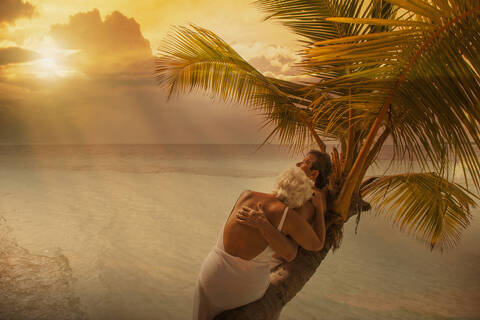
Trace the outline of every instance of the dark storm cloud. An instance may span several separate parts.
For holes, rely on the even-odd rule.
[[[30,18],[33,14],[36,8],[31,4],[22,0],[0,0],[0,28],[8,24],[13,25],[17,19],[24,18]]]
[[[134,18],[129,18],[117,11],[105,16],[103,21],[98,8],[91,11],[78,13],[70,17],[68,24],[58,24],[51,27],[51,35],[59,46],[65,49],[71,49],[80,50],[76,57],[77,61],[87,73],[106,73],[110,73],[124,71],[128,69],[133,72],[138,72],[142,67],[145,67],[144,62],[153,58],[149,41],[145,39],[140,30],[140,26]]]
[[[0,48],[0,65],[4,65],[18,63],[22,63],[38,59],[41,56],[37,52],[28,50],[18,47],[6,47],[4,48]]]

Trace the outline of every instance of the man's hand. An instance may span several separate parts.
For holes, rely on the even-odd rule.
[[[252,209],[248,207],[244,206],[237,212],[236,217],[237,222],[257,229],[261,229],[266,223],[270,223],[266,217],[260,202],[257,206],[257,210]]]

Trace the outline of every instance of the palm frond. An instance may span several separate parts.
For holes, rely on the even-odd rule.
[[[363,194],[372,203],[378,214],[389,216],[395,225],[399,226],[401,230],[414,235],[427,243],[431,249],[438,249],[442,251],[454,247],[458,242],[462,231],[469,226],[471,217],[470,208],[475,205],[474,199],[479,200],[476,196],[460,185],[448,181],[433,173],[414,173],[381,177],[370,183],[363,190]]]
[[[394,27],[403,26],[410,27],[429,28],[433,28],[433,26],[425,22],[404,20],[395,20],[372,18],[360,18],[338,17],[329,17],[325,19],[332,22],[343,23],[364,24],[382,26],[396,26]]]
[[[366,5],[365,0],[346,0],[342,1],[322,0],[257,0],[254,3],[259,9],[267,14],[266,20],[271,19],[278,20],[295,33],[310,40],[310,42],[319,41],[356,34],[360,31],[356,24],[337,24],[325,19],[332,16],[349,17],[358,17],[363,18],[368,16],[368,13],[371,8],[370,4]]]
[[[348,0],[344,1],[326,0],[309,1],[299,0],[259,0],[254,3],[258,8],[267,14],[266,19],[274,19],[280,21],[295,33],[309,40],[305,42],[307,47],[322,41],[326,42],[345,37],[361,37],[372,33],[391,30],[390,26],[366,26],[356,23],[339,23],[329,20],[331,16],[361,19],[388,19],[396,16],[397,8],[382,0],[369,1],[359,0]],[[336,136],[338,140],[346,134],[350,137],[364,137],[363,128],[367,127],[376,117],[368,110],[360,114],[350,107],[352,89],[345,89],[345,83],[337,88],[333,86],[329,87],[328,95],[340,97],[330,103],[323,93],[312,86],[309,99],[314,102],[308,107],[318,106],[314,112],[314,120],[323,134]],[[367,63],[359,64],[353,69],[343,64],[334,65],[329,63],[328,59],[314,64],[306,52],[302,54],[303,59],[298,65],[304,73],[317,78],[320,82],[338,79],[353,72],[379,67],[379,63],[376,57]],[[376,85],[383,86],[387,85],[376,80],[374,83],[366,83],[362,93],[366,98],[371,97],[370,92],[376,89]],[[350,143],[345,143],[348,148],[348,164],[358,152],[357,148]],[[367,120],[365,115],[370,115],[371,119]],[[385,52],[385,56],[389,56],[389,52]],[[334,47],[331,54],[335,55]],[[365,108],[372,109],[367,104]],[[353,120],[360,120],[356,124]]]
[[[170,35],[164,42],[160,48],[156,60],[155,76],[159,84],[167,88],[170,96],[191,91],[195,89],[205,90],[218,95],[225,100],[246,103],[257,93],[263,93],[268,91],[265,87],[265,78],[244,60],[226,43],[208,30],[193,26],[192,28],[180,27],[175,28],[175,33]]]
[[[177,27],[160,48],[156,60],[155,76],[159,84],[168,89],[169,96],[181,94],[197,90],[205,91],[218,97],[227,102],[233,102],[242,104],[253,110],[260,112],[267,117],[267,122],[275,126],[274,132],[280,138],[281,142],[301,148],[309,141],[311,134],[317,143],[318,137],[314,125],[310,123],[311,112],[303,107],[311,102],[299,93],[300,85],[289,82],[266,77],[253,67],[222,39],[210,31],[196,26],[189,27]]]
[[[304,63],[314,65],[320,73],[330,74],[331,69],[348,69],[350,73],[314,84],[318,91],[326,93],[332,91],[349,91],[349,107],[357,114],[371,118],[372,113],[377,115],[375,121],[369,128],[370,132],[347,180],[338,203],[340,212],[348,210],[347,204],[353,191],[360,184],[359,172],[363,171],[369,151],[381,126],[389,127],[395,143],[396,155],[407,154],[410,159],[420,161],[425,170],[432,170],[444,176],[448,175],[447,162],[453,158],[457,158],[462,168],[470,175],[475,186],[480,190],[480,161],[470,140],[480,145],[480,76],[480,66],[479,62],[480,42],[476,39],[480,33],[480,6],[468,1],[449,2],[450,6],[435,6],[422,1],[394,1],[399,5],[404,2],[408,13],[408,4],[415,4],[416,11],[425,11],[421,17],[413,11],[400,23],[396,20],[357,20],[369,24],[394,25],[389,31],[315,43],[315,47],[310,50],[310,59]],[[339,96],[329,100],[329,104],[336,104],[346,98]],[[362,67],[376,62],[378,66],[366,68]],[[338,119],[331,118],[332,123]],[[408,27],[411,21],[416,22]],[[347,19],[348,24],[354,22]]]

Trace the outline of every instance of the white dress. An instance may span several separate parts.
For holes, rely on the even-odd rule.
[[[273,258],[274,251],[267,245],[264,251],[251,260],[245,260],[239,257],[232,256],[225,251],[223,244],[223,227],[218,238],[215,246],[210,252],[202,264],[197,282],[194,298],[193,315],[193,320],[210,320],[223,311],[244,305],[259,299],[263,296],[270,283],[270,269],[282,262]],[[277,229],[281,230],[289,207],[286,207]]]

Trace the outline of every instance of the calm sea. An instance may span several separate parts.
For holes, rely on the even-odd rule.
[[[277,174],[298,159],[271,144],[256,152],[253,145],[97,145],[89,146],[0,146],[0,319],[114,319],[118,320],[165,319],[190,319],[193,291],[200,264],[211,248],[238,195],[246,188],[270,193]],[[480,211],[474,208],[472,226],[463,233],[460,246],[446,253],[430,252],[423,243],[398,231],[383,217],[364,212],[356,235],[354,220],[346,225],[342,248],[328,256],[302,291],[284,309],[281,319],[480,319]],[[371,173],[381,173],[387,168],[387,161],[381,160]]]

